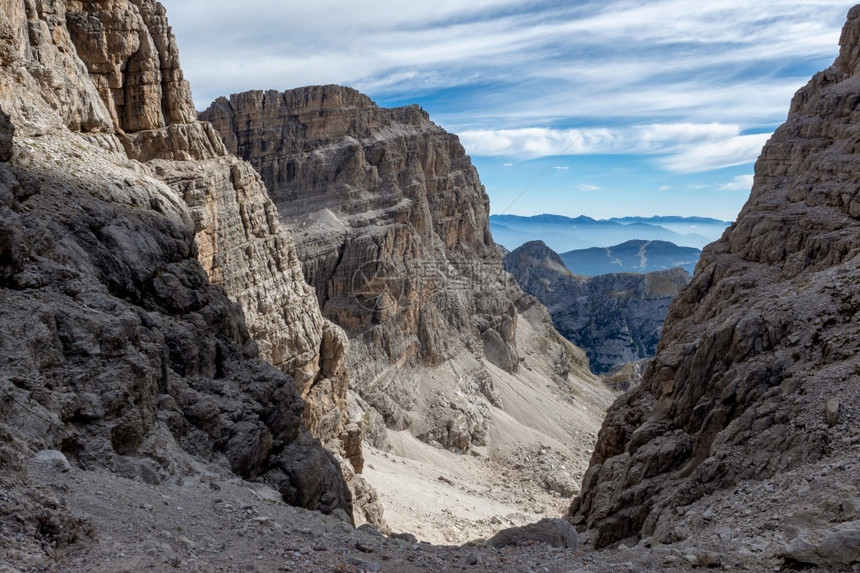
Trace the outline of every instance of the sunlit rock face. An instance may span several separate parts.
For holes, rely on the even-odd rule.
[[[831,459],[857,459],[857,374],[860,370],[860,323],[855,315],[860,307],[860,258],[860,162],[857,155],[860,89],[860,7],[852,8],[842,34],[840,54],[832,67],[818,74],[794,96],[788,119],[765,146],[756,165],[753,190],[737,221],[722,238],[705,249],[692,281],[671,305],[656,358],[646,370],[642,386],[624,395],[610,408],[580,494],[571,507],[573,521],[597,532],[598,546],[630,537],[664,535],[685,507],[711,492],[728,490],[743,480],[758,480]],[[838,564],[836,554],[805,540],[788,552],[790,558],[818,565]],[[823,529],[852,517],[829,512]],[[792,501],[773,495],[774,511]],[[836,486],[824,480],[817,495]]]
[[[348,364],[355,387],[372,424],[368,436],[376,445],[384,445],[384,425],[397,431],[408,428],[423,439],[458,452],[486,442],[490,404],[500,405],[486,364],[515,374],[519,367],[517,324],[522,312],[534,305],[505,271],[488,229],[488,197],[457,137],[434,124],[418,106],[382,109],[354,89],[331,85],[301,88],[285,92],[253,91],[218,99],[200,116],[218,129],[228,149],[252,163],[261,175],[283,221],[293,234],[306,279],[314,288],[324,315],[345,329],[351,340]],[[570,359],[560,361],[557,376],[565,379],[570,369]],[[553,330],[544,313],[538,321],[545,332]],[[564,357],[563,347],[552,341],[549,345]],[[584,362],[576,357],[577,368],[586,369]]]

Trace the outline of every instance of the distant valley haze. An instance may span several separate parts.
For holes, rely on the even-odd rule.
[[[181,41],[181,61],[200,111],[218,96],[254,89],[285,89],[314,84],[342,84],[359,89],[384,107],[418,103],[430,113],[432,120],[460,136],[491,198],[491,213],[529,215],[547,213],[598,218],[663,215],[702,216],[733,221],[750,191],[754,161],[775,127],[784,121],[791,96],[811,75],[831,64],[847,6],[846,2],[737,0],[697,3],[677,0],[548,2],[429,0],[404,3],[387,0],[369,3],[334,0],[305,3],[252,0],[241,3],[225,0],[164,0],[170,22]]]
[[[527,242],[540,240],[557,253],[581,249],[613,247],[635,240],[664,242],[682,248],[700,249],[719,238],[729,225],[728,221],[699,217],[629,217],[597,220],[583,216],[571,218],[550,213],[527,217],[512,215],[490,215],[490,226],[495,241],[511,251]],[[678,260],[688,264],[690,251],[675,250],[679,253],[684,253]]]

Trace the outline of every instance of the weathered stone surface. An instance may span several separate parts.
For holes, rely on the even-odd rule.
[[[14,126],[11,121],[8,115],[0,109],[0,161],[7,161],[12,157],[13,149]]]
[[[57,450],[44,450],[37,452],[34,458],[34,462],[47,468],[51,471],[58,472],[65,472],[69,471],[71,467],[65,455],[61,452]]]
[[[860,563],[860,521],[840,524],[832,530],[819,534],[820,538],[813,542],[803,537],[797,537],[788,543],[785,550],[785,557],[788,562],[805,566],[832,567],[847,566]]]
[[[65,22],[78,55],[86,65],[91,79],[110,114],[116,128],[128,132],[157,129],[172,123],[192,123],[196,120],[190,89],[181,72],[175,40],[167,23],[163,6],[153,0],[119,0],[103,2],[66,0]]]
[[[314,86],[281,93],[254,91],[218,99],[201,117],[216,126],[229,150],[248,160],[260,172],[282,220],[292,231],[306,279],[314,287],[324,315],[345,329],[351,340],[348,364],[356,390],[366,404],[381,414],[389,429],[409,429],[422,439],[458,452],[486,443],[490,404],[500,405],[483,360],[510,373],[519,368],[516,334],[519,312],[532,304],[504,271],[488,228],[488,199],[474,169],[456,137],[432,123],[425,112],[416,106],[393,109],[378,108],[369,98],[352,89],[336,86]],[[376,445],[384,446],[384,432],[370,435]],[[570,360],[557,374],[565,378],[570,370]],[[468,366],[447,367],[453,361],[468,362]]]
[[[0,335],[0,379],[7,402],[0,411],[0,425],[18,438],[17,449],[60,449],[75,465],[106,470],[152,483],[193,472],[195,458],[221,465],[243,477],[271,482],[290,503],[321,510],[350,509],[350,494],[337,460],[309,434],[303,422],[338,451],[346,409],[345,335],[321,316],[311,288],[304,282],[293,245],[253,168],[228,154],[209,125],[198,123],[162,5],[151,0],[112,0],[101,2],[3,1],[0,29],[0,106],[15,127],[16,154],[10,163],[0,163]]]
[[[860,324],[856,319],[860,273],[857,256],[860,251],[860,164],[854,151],[857,139],[860,35],[860,6],[851,10],[841,38],[841,51],[833,66],[820,73],[795,95],[787,122],[776,131],[758,159],[752,193],[736,222],[719,241],[706,248],[691,284],[682,291],[670,308],[656,358],[646,370],[642,385],[619,398],[606,417],[581,494],[571,505],[572,518],[596,532],[596,545],[601,546],[629,537],[648,536],[678,517],[674,510],[744,480],[759,480],[813,464],[836,452],[850,459],[858,443],[825,420],[826,402],[839,397],[842,419],[857,421],[857,373],[860,369]],[[830,523],[841,521],[834,513]]]
[[[151,0],[117,1],[105,2],[70,2],[66,14],[71,38],[111,116],[128,157],[149,164],[156,177],[168,183],[191,210],[199,259],[211,282],[222,285],[232,299],[240,303],[252,337],[257,342],[261,357],[291,375],[307,405],[303,417],[308,428],[325,443],[339,436],[345,420],[348,375],[345,367],[346,337],[322,317],[312,292],[304,281],[289,234],[279,225],[274,209],[254,169],[228,154],[219,136],[208,123],[197,122],[189,88],[181,72],[175,40],[166,21],[164,7]]]
[[[620,273],[588,277],[577,276],[568,271],[558,254],[550,249],[541,241],[533,241],[523,245],[504,257],[505,267],[514,277],[525,292],[534,296],[548,308],[555,327],[566,338],[586,351],[592,371],[602,374],[621,364],[634,362],[654,355],[669,305],[681,287],[689,283],[691,277],[681,268],[657,271],[643,274]]]
[[[835,426],[839,423],[841,406],[840,398],[831,398],[825,405],[825,418],[829,426]]]
[[[576,549],[578,545],[578,538],[576,530],[569,522],[562,519],[544,518],[538,522],[520,527],[516,527],[503,530],[488,540],[487,545],[498,548],[506,546],[539,542],[555,547],[570,549]]]
[[[3,94],[4,111],[13,117],[19,133],[27,135],[43,134],[58,123],[75,130],[113,133],[114,124],[93,83],[89,81],[86,67],[73,48],[66,22],[66,5],[63,1],[37,0],[25,2],[18,0],[1,0],[0,11],[4,16],[0,23],[0,63],[7,73],[0,80],[0,90]],[[37,94],[48,106],[32,106],[32,94]]]

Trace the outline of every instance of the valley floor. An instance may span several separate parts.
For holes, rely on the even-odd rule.
[[[42,490],[59,510],[70,515],[87,516],[92,533],[58,549],[38,547],[32,534],[22,533],[16,537],[0,527],[0,571],[6,573],[32,571],[81,572],[194,571],[208,572],[289,571],[308,573],[378,571],[404,573],[420,571],[535,572],[591,572],[686,571],[693,567],[718,566],[725,570],[778,571],[785,568],[780,553],[785,541],[783,526],[813,525],[824,505],[856,498],[858,461],[851,456],[817,467],[809,466],[775,480],[741,483],[733,495],[718,494],[702,500],[679,515],[678,525],[689,537],[665,545],[647,539],[637,545],[596,552],[589,549],[587,536],[581,536],[582,550],[559,549],[537,544],[498,549],[468,545],[436,545],[380,535],[370,528],[356,530],[338,518],[291,507],[276,500],[278,495],[268,488],[202,469],[196,478],[188,478],[180,485],[147,485],[103,472],[86,472],[73,467],[65,473],[45,464],[30,463],[27,487]],[[421,473],[422,463],[373,452],[371,464],[394,476],[393,467],[404,466],[406,478]],[[475,504],[476,522],[506,505],[497,501],[478,503],[471,493],[460,491],[451,501]],[[426,518],[421,512],[431,493],[417,487],[414,502],[417,523]],[[5,491],[0,497],[6,512],[27,511],[25,506],[15,505]],[[790,493],[798,502],[786,505],[778,501]],[[450,525],[460,527],[462,518],[451,514]]]

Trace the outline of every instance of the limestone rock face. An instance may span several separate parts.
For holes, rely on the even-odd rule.
[[[163,6],[151,0],[77,1],[66,0],[65,21],[78,55],[85,64],[90,76],[116,127],[124,131],[131,132],[161,128],[171,123],[193,123],[196,119],[190,89],[179,66],[178,49],[167,22]]]
[[[130,477],[156,481],[191,472],[197,458],[221,465],[242,476],[269,481],[293,504],[325,510],[350,509],[350,496],[337,461],[312,438],[306,427],[337,452],[346,420],[346,336],[321,315],[311,288],[304,282],[294,247],[253,168],[228,153],[210,125],[198,123],[162,5],[152,0],[77,1],[2,1],[0,30],[0,160],[0,216],[1,382],[12,403],[1,409],[0,422],[28,448],[61,450],[74,462],[87,468],[106,467]]]
[[[669,305],[681,287],[689,283],[690,277],[685,270],[679,268],[641,274],[623,273],[585,277],[573,275],[564,265],[559,255],[550,249],[541,240],[524,244],[504,257],[505,267],[515,278],[524,291],[534,296],[549,309],[555,328],[566,338],[587,352],[593,372],[602,374],[621,364],[636,362],[654,355]]]
[[[496,400],[491,379],[481,360],[512,374],[519,368],[516,333],[519,312],[532,304],[506,272],[488,231],[488,197],[457,137],[436,126],[418,106],[384,110],[355,90],[337,86],[316,86],[283,92],[254,91],[219,99],[200,116],[218,128],[228,149],[249,161],[261,175],[282,219],[294,236],[305,277],[314,288],[324,315],[345,329],[351,340],[348,364],[356,389],[364,401],[380,413],[389,429],[411,429],[425,440],[459,452],[485,443],[490,403]],[[456,388],[431,392],[430,371],[461,356],[468,366],[456,368]]]
[[[860,162],[856,153],[860,75],[860,6],[851,10],[841,38],[841,52],[833,66],[812,78],[794,97],[788,119],[765,146],[756,165],[753,190],[737,221],[721,239],[706,248],[691,284],[682,291],[670,308],[656,358],[645,372],[642,385],[621,397],[611,409],[600,433],[580,497],[570,506],[574,521],[594,531],[599,546],[632,536],[665,536],[689,504],[716,490],[731,495],[727,489],[746,479],[754,487],[756,481],[805,468],[832,458],[834,467],[857,459],[858,379],[860,368],[860,324],[857,320],[860,240]],[[827,543],[797,542],[788,549],[788,558],[807,563],[846,563],[821,553]],[[856,517],[841,515],[837,505],[821,506],[827,515],[810,539],[842,538],[847,530],[836,525]],[[858,486],[856,472],[846,486],[825,479],[815,483],[816,493]],[[791,501],[777,493],[762,500],[776,515]],[[827,402],[838,397],[842,406],[839,418],[826,420]]]

